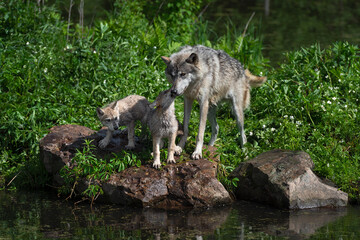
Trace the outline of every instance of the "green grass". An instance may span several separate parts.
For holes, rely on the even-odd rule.
[[[218,117],[220,128],[219,138],[216,143],[221,160],[220,180],[229,188],[236,184],[236,180],[228,179],[228,175],[239,163],[271,149],[276,148],[307,151],[315,162],[315,172],[333,181],[354,200],[359,200],[359,153],[359,96],[358,91],[360,83],[359,48],[344,42],[335,43],[326,50],[317,45],[286,54],[286,60],[278,69],[271,68],[261,54],[262,47],[261,36],[256,36],[256,26],[250,26],[242,37],[246,22],[239,29],[230,24],[226,25],[227,30],[224,36],[215,35],[207,23],[196,17],[205,2],[183,0],[184,12],[180,13],[178,1],[170,1],[155,15],[162,1],[116,1],[113,11],[106,20],[95,22],[94,26],[83,31],[73,23],[67,40],[67,22],[61,19],[59,11],[51,7],[41,7],[41,12],[36,4],[13,0],[0,3],[0,112],[0,183],[3,188],[43,187],[49,180],[42,164],[39,160],[39,140],[44,137],[52,126],[64,124],[80,124],[96,130],[102,127],[96,116],[95,108],[131,94],[143,95],[152,102],[159,92],[169,87],[164,74],[165,66],[160,57],[169,55],[184,45],[202,44],[217,49],[222,49],[239,60],[254,73],[269,76],[265,86],[252,90],[252,101],[250,109],[245,112],[245,130],[248,141],[243,150],[239,148],[238,131],[228,104],[219,106]],[[199,120],[198,105],[195,104],[190,123],[190,135],[185,151],[190,154],[194,149]],[[183,119],[183,103],[181,98],[176,100],[177,118]],[[129,163],[130,154],[115,157],[118,163]],[[205,142],[210,139],[210,126],[206,127]],[[96,162],[96,171],[104,167],[101,161]]]

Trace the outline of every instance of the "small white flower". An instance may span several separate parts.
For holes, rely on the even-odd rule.
[[[335,97],[333,97],[332,100],[334,101],[338,98]]]
[[[44,70],[44,73],[47,73],[48,69],[46,67]]]
[[[290,116],[290,119],[293,120],[294,120],[294,116]]]
[[[328,168],[330,166],[328,162],[327,165]]]
[[[288,115],[284,115],[284,118],[288,118]]]
[[[322,105],[321,104],[321,108],[324,110],[322,111],[326,111],[325,107]]]
[[[274,132],[275,130],[275,128],[271,128],[271,131]]]
[[[93,52],[95,55],[97,53],[95,49]]]
[[[253,136],[253,132],[249,132],[249,136]]]
[[[315,71],[316,72],[320,71],[316,68]]]
[[[106,84],[106,80],[104,80],[103,83]]]
[[[327,80],[328,76],[328,75],[326,75],[325,77]]]
[[[29,45],[31,43],[27,42],[26,41],[26,45]]]
[[[338,82],[341,82],[341,79],[338,79]]]
[[[264,128],[266,128],[266,125],[261,126]]]
[[[331,101],[327,101],[327,102],[329,105],[333,103]]]
[[[343,106],[346,108],[347,108],[347,105]]]
[[[146,62],[148,60],[146,56],[144,59]]]
[[[301,125],[301,121],[296,121],[296,125]]]
[[[156,45],[155,47],[154,45],[154,49],[157,49]]]
[[[263,72],[260,72],[260,76],[264,75],[263,74]]]

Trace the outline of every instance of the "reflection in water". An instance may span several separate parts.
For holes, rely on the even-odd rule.
[[[88,239],[203,239],[276,239],[288,238],[293,239],[304,239],[310,236],[338,236],[344,236],[344,222],[349,235],[353,237],[359,237],[359,230],[355,227],[359,225],[360,208],[322,209],[294,211],[287,211],[274,209],[264,206],[243,201],[235,203],[232,207],[228,207],[204,210],[169,211],[154,209],[142,209],[98,204],[92,210],[87,204],[74,206],[72,202],[65,202],[43,192],[31,193],[8,193],[0,192],[0,239],[36,239],[55,238]],[[326,232],[320,230],[325,226]],[[343,228],[335,228],[339,225]]]

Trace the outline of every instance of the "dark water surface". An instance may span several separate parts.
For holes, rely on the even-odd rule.
[[[224,24],[229,18],[232,23],[242,31],[254,11],[255,14],[250,23],[248,31],[251,27],[255,28],[255,33],[263,39],[264,48],[263,53],[266,58],[270,59],[270,64],[275,66],[284,59],[283,53],[289,51],[298,50],[303,47],[307,47],[318,42],[323,49],[336,41],[347,41],[353,44],[360,45],[360,1],[350,0],[318,0],[314,1],[304,0],[289,1],[273,0],[216,0],[207,7],[204,15],[205,19],[215,22],[215,33],[221,37],[221,33],[225,31]]]
[[[169,211],[160,210],[131,208],[113,205],[97,204],[91,209],[88,204],[80,204],[75,206],[72,202],[67,202],[56,197],[55,193],[37,192],[26,192],[14,193],[0,192],[0,239],[135,239],[307,239],[360,239],[360,206],[336,209],[324,209],[293,211],[287,211],[270,208],[265,206],[242,201],[235,203],[233,206],[206,210]]]

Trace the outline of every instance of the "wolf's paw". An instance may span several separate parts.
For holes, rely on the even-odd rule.
[[[99,146],[102,150],[103,149],[107,146],[109,142],[107,140],[103,139],[99,142]]]
[[[161,165],[160,161],[154,161],[153,166],[155,169],[159,169],[161,166]]]
[[[124,147],[128,150],[134,149],[136,147],[132,144],[129,144]]]
[[[177,156],[181,156],[179,155],[181,154],[183,149],[179,146],[175,146],[174,154]]]
[[[194,152],[191,157],[193,160],[197,160],[202,158],[202,153],[200,152]]]
[[[176,160],[174,159],[167,159],[167,163],[176,163]]]

